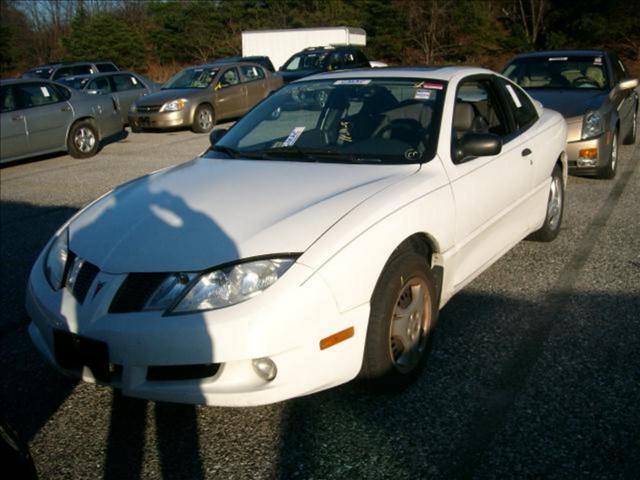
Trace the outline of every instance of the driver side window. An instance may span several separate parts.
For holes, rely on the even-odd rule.
[[[223,73],[220,80],[220,84],[222,88],[223,88],[239,84],[240,82],[239,76],[236,68],[230,68]]]
[[[457,91],[453,118],[452,139],[454,143],[468,133],[492,133],[504,138],[510,134],[511,130],[502,111],[495,91],[489,79],[475,79],[461,82]]]

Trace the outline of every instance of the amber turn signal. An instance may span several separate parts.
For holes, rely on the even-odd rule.
[[[589,158],[593,159],[597,158],[598,154],[598,149],[596,148],[589,148],[587,149],[581,149],[579,152],[579,157],[582,158]]]
[[[323,350],[333,346],[341,342],[350,338],[354,335],[354,327],[350,327],[346,329],[341,331],[340,331],[325,338],[320,341],[320,349]]]

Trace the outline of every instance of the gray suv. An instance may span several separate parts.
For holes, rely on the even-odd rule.
[[[78,61],[76,62],[64,62],[41,65],[33,68],[22,74],[21,78],[35,78],[57,80],[68,76],[93,74],[107,72],[116,72],[120,70],[113,62],[107,61]]]

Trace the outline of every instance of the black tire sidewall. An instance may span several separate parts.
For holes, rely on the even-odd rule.
[[[413,381],[423,368],[432,344],[433,333],[437,320],[438,310],[436,290],[434,281],[425,257],[411,250],[406,250],[395,254],[387,263],[378,281],[371,299],[371,306],[362,366],[359,378],[375,389],[394,390],[402,389]],[[427,285],[430,298],[431,312],[430,330],[426,335],[426,344],[419,362],[410,372],[402,372],[397,369],[392,360],[389,345],[389,330],[391,326],[392,316],[399,294],[407,280],[418,276],[422,277]]]
[[[192,126],[192,130],[196,133],[208,133],[214,128],[215,124],[215,113],[213,109],[210,105],[204,104],[200,104],[196,109],[194,113],[194,117]],[[197,120],[201,111],[206,109],[209,110],[211,114],[212,121],[210,129],[206,130],[201,128]]]
[[[67,150],[70,155],[75,158],[88,158],[97,154],[100,148],[100,142],[98,132],[94,122],[90,120],[81,120],[74,123],[69,130],[67,141]],[[88,152],[83,152],[76,147],[74,140],[75,134],[77,130],[84,127],[91,129],[95,137],[96,141],[94,147]]]
[[[619,160],[620,139],[618,130],[615,130],[613,133],[616,143],[616,160],[612,167],[613,153],[613,148],[610,154],[607,164],[599,171],[597,177],[604,179],[613,179],[615,176],[617,171]]]

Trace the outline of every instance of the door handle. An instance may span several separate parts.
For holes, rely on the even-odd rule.
[[[525,148],[521,153],[522,156],[524,157],[528,156],[533,153],[532,152],[529,148]]]
[[[60,111],[64,112],[68,112],[71,111],[71,107],[67,106],[65,106],[61,108]]]
[[[14,121],[20,121],[24,119],[24,116],[22,115],[16,115],[11,118],[13,122]]]

